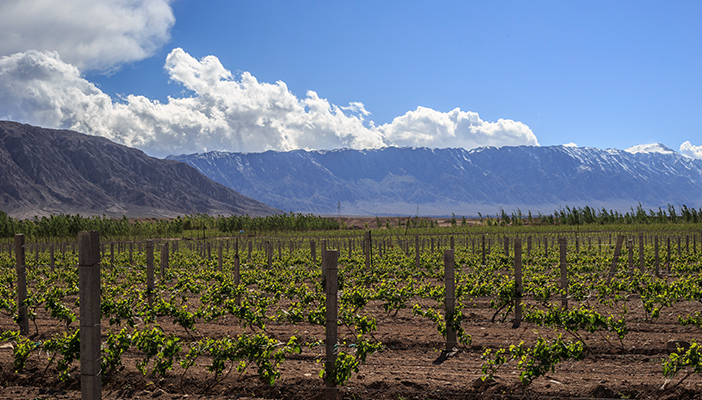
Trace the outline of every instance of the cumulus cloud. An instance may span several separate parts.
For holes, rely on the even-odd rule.
[[[123,63],[141,60],[150,56],[170,38],[170,30],[175,20],[170,4],[173,0],[75,0],[65,1],[43,0],[2,0],[0,4],[0,56],[29,50],[50,51],[57,51],[63,60],[82,70],[88,69],[107,70],[114,68]]]
[[[446,113],[422,107],[396,118],[390,123],[379,126],[365,119],[370,115],[362,103],[355,102],[338,107],[311,90],[301,99],[289,91],[284,82],[262,83],[247,71],[235,77],[214,55],[198,60],[177,47],[168,56],[164,67],[171,81],[186,88],[189,94],[178,98],[170,98],[165,103],[132,94],[115,100],[81,76],[78,68],[63,61],[57,52],[28,51],[0,58],[0,119],[9,119],[48,127],[65,128],[106,137],[156,156],[217,150],[250,152],[272,150],[351,148],[362,149],[389,146],[465,147],[520,145],[539,145],[531,129],[521,122],[501,119],[496,122],[485,122],[475,113],[455,109]]]
[[[401,146],[426,147],[461,147],[469,149],[482,146],[531,145],[538,145],[537,139],[529,127],[518,121],[500,119],[496,122],[488,122],[481,120],[478,114],[474,112],[462,111],[458,108],[446,113],[423,107],[418,108],[394,119],[391,123],[380,126],[380,130],[389,144]]]
[[[690,143],[690,141],[687,141],[680,145],[680,152],[683,154],[696,159],[702,159],[702,146],[695,146]]]

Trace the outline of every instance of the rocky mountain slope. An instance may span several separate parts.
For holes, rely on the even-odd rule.
[[[103,214],[116,216],[165,217],[191,213],[269,215],[280,211],[243,195],[205,177],[195,169],[183,163],[149,157],[141,151],[114,143],[104,138],[63,130],[52,130],[6,121],[0,121],[0,209],[13,216],[22,218],[53,213],[79,213],[83,215]]]
[[[516,210],[550,213],[560,207],[588,205],[592,207],[626,210],[640,203],[647,208],[685,204],[689,207],[702,207],[702,161],[690,159],[659,144],[622,150],[554,146],[548,147],[528,146],[473,149],[386,148],[375,150],[353,150],[269,152],[248,154],[216,152],[168,157],[190,164],[212,179],[247,195],[286,211],[327,213],[336,214],[339,202],[342,214],[376,215],[381,214],[415,215],[418,207],[421,215],[475,215],[479,212],[493,214],[501,208],[509,212]]]

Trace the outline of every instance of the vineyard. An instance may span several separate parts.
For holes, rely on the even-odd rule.
[[[302,399],[338,397],[363,399],[602,398],[702,398],[702,353],[697,342],[702,326],[702,278],[699,273],[702,256],[702,234],[692,225],[673,231],[648,229],[642,232],[517,230],[428,229],[410,234],[403,230],[345,231],[310,236],[218,237],[102,242],[99,246],[99,369],[103,398],[267,398]],[[30,243],[21,235],[0,248],[0,398],[80,398],[81,378],[81,311],[98,305],[80,301],[80,246],[74,241]]]

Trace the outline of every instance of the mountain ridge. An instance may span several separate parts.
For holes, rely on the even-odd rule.
[[[592,207],[623,210],[639,204],[653,209],[667,204],[701,206],[697,199],[702,198],[702,162],[675,152],[639,151],[563,146],[507,146],[471,149],[388,148],[369,150],[340,149],[319,151],[296,150],[288,152],[237,153],[215,152],[166,157],[190,164],[212,179],[252,197],[287,211],[335,214],[340,201],[343,214],[364,214],[415,215],[418,206],[422,215],[475,215],[479,212],[492,213],[501,208],[551,212],[559,207],[588,205]]]
[[[152,158],[138,150],[112,142],[108,139],[66,130],[47,129],[10,121],[0,121],[0,208],[11,216],[23,218],[59,213],[118,216],[169,217],[192,213],[269,215],[280,211],[236,192],[205,177],[192,167],[175,161]]]

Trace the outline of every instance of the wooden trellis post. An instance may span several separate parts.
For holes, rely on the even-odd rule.
[[[151,240],[146,240],[146,256],[147,278],[147,297],[149,306],[153,306],[153,296],[155,288],[154,267],[154,242]]]
[[[520,326],[522,318],[522,306],[521,299],[523,290],[522,273],[522,248],[521,239],[515,237],[514,242],[514,254],[515,282],[516,297],[514,301],[514,319],[512,328],[515,329]]]
[[[667,261],[666,266],[667,274],[670,275],[671,269],[671,240],[669,236],[667,238]]]
[[[643,233],[639,233],[639,269],[643,274],[645,267],[644,246],[644,237]]]
[[[654,247],[655,267],[655,275],[658,276],[660,275],[660,270],[659,249],[659,239],[657,235],[656,235],[654,239]]]
[[[455,272],[454,249],[446,249],[444,252],[445,280],[445,311],[446,333],[446,350],[449,351],[457,347],[457,335],[451,324],[455,310]]]
[[[562,293],[561,298],[562,306],[563,310],[568,308],[568,284],[566,255],[567,247],[567,242],[565,238],[559,238],[560,256],[560,262],[561,280],[560,284]]]
[[[265,247],[267,255],[267,265],[269,269],[272,268],[272,257],[273,249],[272,244],[268,239],[265,243]]]
[[[310,247],[310,251],[311,257],[313,264],[316,264],[317,255],[316,248],[316,242],[312,239],[310,239],[310,244],[309,242]]]
[[[27,299],[27,282],[26,275],[25,252],[25,238],[24,234],[15,234],[15,261],[17,277],[17,298],[18,324],[22,335],[29,335],[28,314],[28,308],[26,303]]]
[[[49,247],[50,267],[51,271],[53,272],[55,268],[55,258],[54,247],[55,249],[54,243],[51,243]]]
[[[169,262],[169,247],[168,242],[164,242],[161,247],[160,270],[160,279],[162,280],[164,279],[165,271],[167,270]]]
[[[371,253],[372,249],[371,240],[371,231],[367,231],[365,235],[364,245],[365,259],[365,264],[366,270],[369,270],[371,265]]]
[[[217,268],[218,272],[222,272],[223,266],[223,247],[221,242],[220,241],[218,248],[218,266]]]
[[[235,248],[234,262],[233,271],[233,277],[234,283],[237,287],[238,286],[240,285],[240,260],[238,252],[238,243]],[[241,296],[237,295],[235,298],[235,304],[238,306],[242,305],[241,304]]]
[[[624,235],[618,235],[615,249],[613,259],[608,276],[607,283],[609,284],[614,276],[615,276],[619,258],[625,237]]]
[[[326,356],[325,366],[326,378],[326,388],[325,392],[327,400],[336,400],[338,395],[338,388],[333,378],[333,374],[337,355],[336,350],[337,340],[338,298],[337,300],[338,282],[338,271],[337,267],[338,257],[338,252],[333,250],[324,252],[323,268],[326,278],[325,286],[326,298],[326,340],[325,344]]]
[[[632,276],[633,274],[633,240],[628,238],[627,243],[628,255],[628,259],[629,275]]]
[[[79,255],[79,266],[80,334],[81,396],[83,400],[101,400],[101,325],[100,321],[101,299],[100,274],[100,243],[98,231],[81,231],[78,236],[80,248]]]

